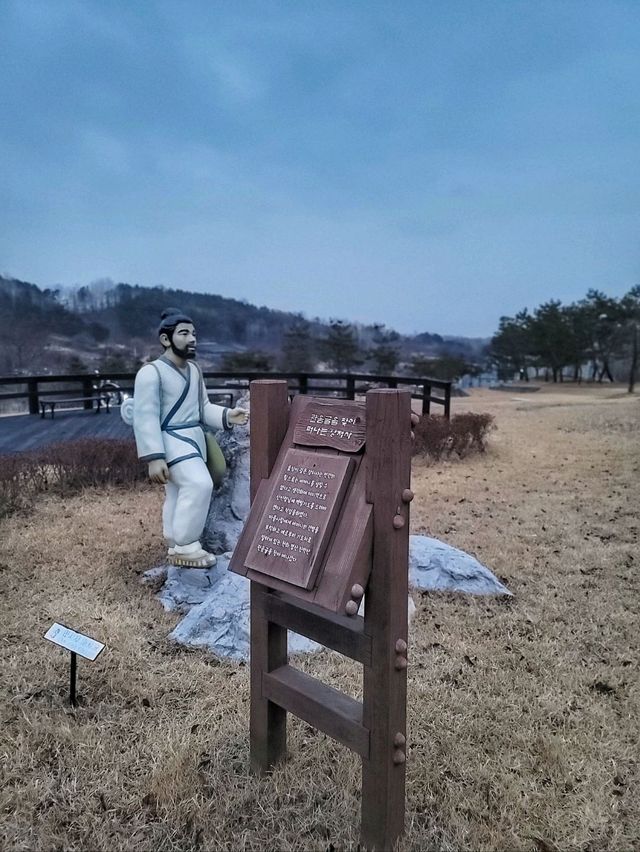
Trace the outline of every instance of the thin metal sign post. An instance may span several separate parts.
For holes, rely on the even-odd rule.
[[[43,637],[60,647],[70,651],[70,703],[73,707],[77,706],[77,656],[79,655],[93,662],[104,649],[105,645],[90,637],[73,630],[59,623],[54,623]]]
[[[71,650],[70,675],[70,704],[75,707],[77,704],[76,690],[77,670],[77,656],[75,652]]]

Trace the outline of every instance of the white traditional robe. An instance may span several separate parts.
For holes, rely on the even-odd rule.
[[[144,461],[165,458],[169,468],[187,458],[200,457],[206,460],[206,449],[202,423],[214,430],[230,429],[226,416],[228,409],[210,403],[199,368],[188,360],[184,373],[172,362],[161,357],[152,363],[142,367],[137,374],[134,387],[134,430],[139,458]]]
[[[169,473],[163,517],[164,534],[170,544],[187,545],[199,540],[208,510],[212,487],[211,478],[206,467],[206,446],[202,424],[214,430],[231,428],[227,420],[227,408],[210,403],[199,368],[188,360],[184,372],[169,360],[162,357],[140,369],[136,377],[134,388],[134,417],[133,424],[139,458],[147,462],[156,459],[165,459],[169,468]]]

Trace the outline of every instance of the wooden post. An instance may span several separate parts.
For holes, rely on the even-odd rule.
[[[91,377],[87,377],[82,380],[82,396],[85,397],[83,404],[83,408],[86,410],[91,410],[93,406],[93,401],[87,398],[92,397],[93,391],[93,381]]]
[[[263,696],[263,674],[287,664],[287,629],[269,621],[267,613],[270,591],[257,583],[251,582],[251,697],[250,720],[250,756],[252,772],[263,774],[286,755],[286,711]],[[250,490],[252,502],[262,480],[269,477],[288,426],[289,408],[287,382],[282,380],[251,381],[250,389],[251,411]]]
[[[38,381],[33,378],[29,378],[27,383],[28,391],[29,414],[39,414]]]
[[[444,415],[447,420],[450,420],[451,400],[451,382],[445,389],[444,414]]]
[[[346,378],[346,398],[350,400],[355,400],[355,380],[353,376],[348,375]]]
[[[422,415],[430,415],[430,409],[431,385],[426,382],[423,385]]]
[[[361,843],[368,849],[390,850],[404,828],[405,792],[406,730],[408,559],[411,456],[411,393],[407,390],[372,390],[367,395],[367,502],[374,504],[373,565],[365,603],[365,632],[372,636],[372,664],[364,668],[363,724],[370,732],[370,751],[368,759],[363,759]]]
[[[300,373],[298,377],[299,387],[299,393],[307,395],[308,391],[308,375],[304,373]]]

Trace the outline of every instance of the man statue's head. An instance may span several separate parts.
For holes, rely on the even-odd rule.
[[[178,308],[168,308],[163,311],[158,331],[160,342],[165,350],[170,349],[178,357],[184,359],[194,359],[196,355],[196,336],[194,324],[191,318]]]

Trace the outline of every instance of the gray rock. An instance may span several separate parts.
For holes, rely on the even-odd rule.
[[[202,601],[191,607],[184,618],[170,634],[169,638],[181,644],[193,647],[203,647],[222,657],[235,660],[247,660],[249,653],[249,582],[241,576],[227,572],[209,591]]]
[[[499,581],[491,571],[467,553],[444,543],[436,539],[420,535],[411,535],[409,550],[409,585],[418,589],[455,591],[479,595],[513,595],[510,591]]]
[[[184,617],[168,637],[174,641],[188,646],[205,648],[221,657],[239,661],[248,659],[250,642],[249,631],[250,604],[249,599],[249,580],[227,571],[231,553],[219,556],[216,566],[207,570],[162,566],[146,571],[142,582],[154,583],[166,573],[166,580],[158,596],[165,609],[185,613]],[[436,539],[412,534],[410,538],[409,567],[409,585],[418,589],[455,591],[474,594],[511,595],[510,591],[484,566],[473,557]],[[290,654],[315,652],[321,649],[320,645],[295,633],[288,632]],[[409,621],[416,607],[409,596]]]
[[[193,647],[203,647],[222,657],[234,660],[248,660],[250,647],[250,631],[249,624],[250,612],[249,581],[239,575],[227,572],[221,577],[202,602],[192,607],[184,618],[168,637],[179,643]],[[290,654],[305,653],[321,650],[321,646],[314,642],[290,631],[288,635],[288,646]]]
[[[166,581],[158,596],[165,609],[185,613],[184,617],[168,637],[187,646],[205,648],[221,657],[233,660],[247,660],[249,656],[249,624],[250,608],[248,579],[227,571],[231,552],[219,556],[216,566],[207,570],[162,566],[147,571],[142,582],[156,582],[166,571]],[[455,591],[473,594],[511,595],[510,591],[484,566],[468,554],[436,539],[412,534],[410,538],[409,567],[409,585],[418,589]],[[289,650],[291,654],[315,652],[322,648],[318,644],[289,631]],[[409,621],[415,608],[409,597]]]
[[[159,565],[144,572],[141,581],[144,585],[153,586],[157,584],[165,582],[167,575],[169,566],[165,565]]]
[[[201,540],[205,549],[214,554],[222,554],[234,549],[245,521],[248,516],[250,507],[249,472],[249,447],[250,427],[238,427],[226,432],[218,432],[216,437],[227,462],[227,472],[224,483],[218,488],[214,490],[203,534]],[[249,408],[248,397],[244,396],[237,401],[236,407]]]
[[[180,567],[171,565],[166,566],[167,571],[165,583],[157,595],[166,610],[186,613],[193,607],[205,601],[212,589],[221,579],[227,571],[231,553],[227,553],[222,556],[218,556],[216,565],[206,570]]]
[[[231,552],[218,557],[217,565],[208,570],[163,566],[146,571],[142,582],[154,582],[162,571],[166,571],[166,582],[157,595],[165,610],[183,612],[185,616],[169,635],[170,640],[192,647],[202,647],[222,657],[234,660],[247,660],[249,656],[249,581],[240,575],[228,572],[228,568]],[[289,652],[293,654],[314,652],[320,650],[322,646],[293,632],[288,632]]]

